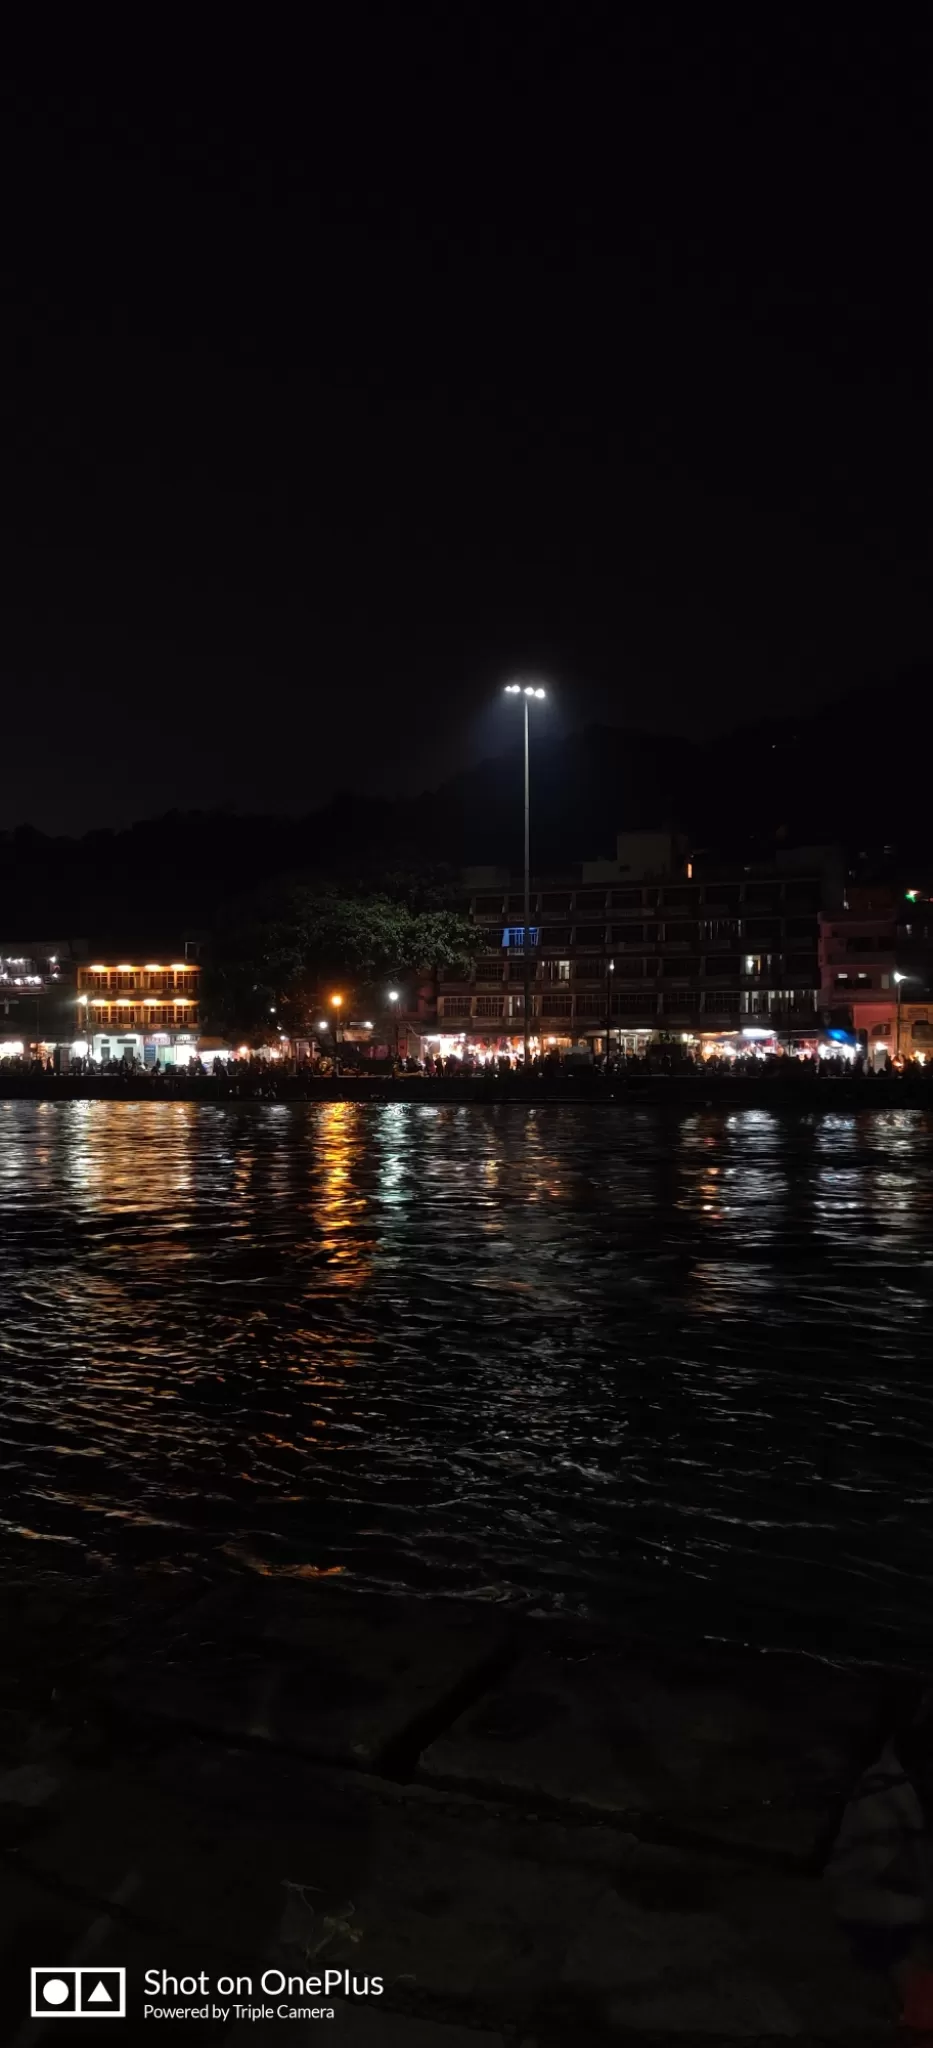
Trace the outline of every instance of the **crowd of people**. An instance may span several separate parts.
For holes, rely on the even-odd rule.
[[[194,1057],[185,1065],[143,1063],[132,1056],[98,1062],[89,1056],[72,1057],[65,1072],[49,1057],[30,1053],[0,1056],[0,1090],[5,1082],[12,1093],[92,1093],[97,1083],[106,1095],[125,1091],[135,1096],[294,1097],[346,1085],[376,1086],[417,1080],[506,1086],[531,1079],[543,1083],[566,1082],[597,1090],[666,1076],[709,1080],[776,1081],[793,1085],[805,1080],[840,1080],[880,1084],[911,1081],[933,1089],[933,1065],[913,1056],[882,1056],[878,1062],[825,1047],[795,1053],[756,1049],[705,1052],[674,1042],[594,1060],[566,1054],[554,1047],[532,1055],[527,1066],[520,1050],[481,1058],[470,1052],[379,1060],[323,1057],[302,1061],[259,1054]]]

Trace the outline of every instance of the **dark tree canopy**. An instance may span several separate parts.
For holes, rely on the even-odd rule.
[[[342,995],[345,1015],[354,1007],[385,1008],[391,979],[424,975],[469,959],[477,945],[477,935],[465,917],[445,908],[417,909],[403,898],[381,893],[349,895],[334,887],[297,883],[259,894],[232,909],[218,931],[205,980],[205,1008],[218,1029],[254,1034],[268,1029],[271,1015],[288,1031],[305,1031],[333,992]]]

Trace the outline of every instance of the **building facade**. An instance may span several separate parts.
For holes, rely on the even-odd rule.
[[[200,1016],[200,967],[197,960],[177,959],[169,963],[149,961],[139,964],[98,959],[77,969],[76,1022],[71,1050],[99,1061],[132,1060],[144,1065],[187,1064],[197,1051]]]
[[[821,1000],[826,1016],[838,1027],[851,1029],[869,1053],[927,1057],[933,1050],[933,902],[925,891],[886,883],[849,886],[844,908],[820,917]]]
[[[842,891],[843,868],[835,849],[794,850],[765,865],[730,866],[687,856],[669,835],[619,835],[616,861],[583,864],[573,875],[533,879],[528,939],[531,969],[531,1036],[537,1048],[595,1050],[634,1047],[648,1039],[774,1031],[790,1037],[817,1034],[820,1024],[819,918],[823,907]],[[472,876],[463,903],[478,932],[479,949],[468,973],[440,978],[435,1030],[424,1035],[445,1051],[461,1039],[479,1051],[518,1049],[524,1030],[524,892],[522,879]]]
[[[0,1058],[56,1058],[73,1036],[76,965],[71,944],[63,939],[0,943]]]

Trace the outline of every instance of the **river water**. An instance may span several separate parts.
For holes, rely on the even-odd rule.
[[[506,1106],[0,1102],[0,1559],[5,1570],[202,1567],[213,1573],[342,1574],[358,1584],[483,1599],[845,1655],[899,1655],[931,1647],[933,1554],[933,1119],[919,1110],[830,1114]]]

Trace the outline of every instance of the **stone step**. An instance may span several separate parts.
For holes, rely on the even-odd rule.
[[[571,1804],[620,1817],[634,1828],[807,1861],[819,1855],[860,1770],[875,1753],[890,1705],[883,1682],[788,1656],[706,1649],[700,1654],[590,1647],[582,1640],[529,1650],[427,1747],[419,1772],[428,1783],[563,1805]]]
[[[509,1637],[497,1613],[478,1612],[452,1601],[405,1602],[324,1588],[238,1581],[211,1592],[154,1633],[143,1650],[112,1653],[98,1662],[89,1678],[90,1689],[124,1713],[153,1717],[227,1738],[261,1741],[312,1756],[366,1768],[386,1768],[394,1759],[414,1765],[419,1748],[500,1665]]]
[[[304,1974],[334,1967],[385,1980],[385,2005],[369,2000],[353,2021],[363,2042],[368,2021],[376,2048],[395,2014],[437,2026],[553,2040],[610,2036],[753,2040],[814,2035],[826,2041],[883,2041],[897,2009],[888,1984],[857,1969],[833,1920],[827,1887],[819,1880],[638,1841],[615,1828],[533,1820],[421,1787],[390,1784],[356,1771],[325,1769],[276,1751],[237,1751],[192,1738],[144,1764],[83,1771],[70,1781],[21,1855],[30,1884],[52,1884],[102,1902],[131,1890],[133,1916],[150,1931],[148,1962],[172,1968],[174,1955],[200,1954],[199,1967],[260,1975],[270,1966]]]

